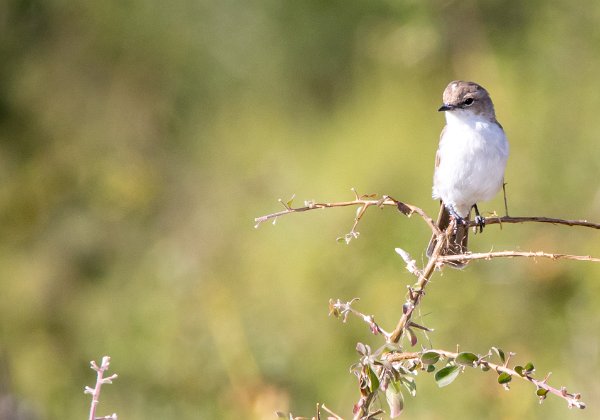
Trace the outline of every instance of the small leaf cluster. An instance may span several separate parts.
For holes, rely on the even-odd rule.
[[[455,358],[449,358],[447,364],[436,372],[434,377],[436,382],[439,387],[444,387],[451,384],[467,366],[474,367],[479,362],[479,357],[473,353],[463,352],[458,354]],[[426,366],[426,371],[431,373],[436,369],[435,364],[441,359],[442,355],[441,353],[434,350],[428,350],[421,354],[421,363]]]
[[[486,355],[482,356],[469,352],[464,352],[452,353],[433,350],[428,350],[423,352],[420,357],[421,363],[427,367],[426,372],[434,372],[436,363],[442,358],[447,360],[446,365],[440,369],[435,374],[435,380],[439,387],[443,387],[451,384],[466,367],[479,368],[483,371],[488,371],[493,368],[498,374],[498,383],[508,389],[508,384],[512,379],[512,370],[506,368],[509,360],[513,353],[509,353],[509,357],[507,359],[503,350],[493,347]],[[495,354],[499,359],[501,364],[490,363],[489,359]],[[529,362],[525,368],[521,368],[524,372],[531,367],[529,371],[533,372],[533,365]]]
[[[351,367],[351,372],[358,378],[361,394],[361,398],[354,408],[355,414],[362,410],[368,413],[370,405],[380,392],[384,394],[389,410],[390,417],[394,418],[400,415],[404,407],[403,389],[412,396],[416,396],[416,385],[414,377],[419,366],[418,360],[410,361],[403,363],[393,363],[387,359],[387,355],[400,351],[398,347],[390,344],[384,346],[372,353],[370,346],[358,342],[356,349],[361,356],[360,360]],[[370,412],[369,417],[375,414]]]
[[[354,408],[354,413],[363,412],[365,418],[371,418],[383,411],[370,412],[370,407],[380,393],[384,394],[389,410],[390,417],[394,418],[400,415],[404,406],[404,391],[415,397],[416,389],[415,377],[419,371],[434,373],[434,379],[439,387],[449,386],[467,368],[478,368],[485,372],[490,371],[497,373],[497,382],[508,390],[513,377],[521,377],[536,385],[536,393],[541,403],[550,392],[559,392],[546,384],[548,377],[543,380],[535,379],[532,375],[536,369],[531,361],[523,366],[518,365],[513,368],[507,366],[514,353],[505,353],[501,348],[493,347],[484,356],[469,352],[451,352],[442,350],[428,349],[417,352],[404,352],[400,346],[388,344],[373,352],[368,345],[360,343],[355,347],[361,357],[359,361],[352,366],[351,370],[358,379],[361,394],[361,398]],[[568,394],[565,389],[562,394],[570,401],[570,406],[585,407],[579,400],[579,395]]]

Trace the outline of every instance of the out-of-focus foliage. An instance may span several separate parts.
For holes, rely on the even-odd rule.
[[[89,401],[81,390],[93,382],[87,363],[108,353],[119,379],[102,393],[99,414],[117,413],[124,419],[273,418],[276,410],[312,415],[318,401],[347,416],[359,392],[349,367],[356,359],[355,342],[379,343],[358,320],[342,324],[326,316],[328,299],[361,297],[360,310],[375,314],[384,328],[396,323],[410,276],[392,249],[400,245],[420,261],[429,236],[424,224],[390,211],[369,210],[359,228],[362,236],[348,246],[334,242],[350,228],[354,210],[334,210],[295,215],[253,230],[253,217],[279,209],[276,198],[339,200],[351,198],[350,186],[362,193],[388,194],[436,213],[430,194],[432,164],[443,116],[435,112],[446,84],[452,79],[472,79],[488,87],[512,145],[507,174],[510,213],[600,220],[600,3],[592,1],[321,1],[116,1],[6,0],[0,6],[0,376],[0,403],[34,419],[85,418]],[[540,375],[552,369],[552,382],[582,393],[589,406],[579,418],[598,418],[600,351],[600,269],[590,263],[509,260],[474,263],[461,272],[447,270],[433,282],[421,309],[420,322],[437,330],[428,336],[435,347],[483,352],[495,344],[516,352],[518,362],[533,361]],[[566,418],[564,402],[550,397],[541,407],[528,384],[515,383],[506,394],[493,376],[470,371],[442,390],[428,374],[417,377],[417,398],[405,397],[405,415],[415,418]],[[600,255],[597,231],[538,225],[491,227],[470,242],[473,250],[514,249]],[[502,212],[501,198],[479,208]]]

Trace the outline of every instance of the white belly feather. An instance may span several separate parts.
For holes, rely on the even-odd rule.
[[[467,216],[473,204],[493,198],[502,187],[506,163],[509,152],[509,147],[504,132],[498,124],[473,116],[468,119],[458,118],[447,113],[447,125],[440,141],[438,153],[439,164],[436,168],[434,176],[433,197],[440,199],[447,205],[452,205],[459,215],[463,217]]]

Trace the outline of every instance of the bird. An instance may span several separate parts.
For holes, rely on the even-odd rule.
[[[436,227],[445,232],[453,218],[455,227],[442,254],[447,255],[463,254],[467,252],[468,234],[471,209],[475,210],[476,227],[482,232],[486,220],[480,215],[477,203],[490,200],[503,188],[506,164],[509,154],[509,145],[503,128],[496,118],[493,102],[487,90],[475,82],[457,80],[449,83],[443,93],[443,105],[437,110],[445,113],[446,124],[441,133],[438,150],[436,154],[432,193],[432,198],[440,200],[440,209]],[[434,233],[430,241],[426,254],[430,258],[437,243],[437,237]],[[454,268],[463,268],[468,262],[465,260],[447,263]]]

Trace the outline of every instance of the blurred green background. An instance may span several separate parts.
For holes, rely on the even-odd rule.
[[[420,262],[430,234],[419,218],[407,219],[391,209],[369,210],[359,227],[361,237],[347,246],[334,240],[351,229],[354,209],[336,209],[293,215],[254,230],[254,217],[281,209],[276,199],[336,201],[352,199],[351,186],[361,193],[388,194],[436,214],[438,204],[430,198],[433,161],[444,116],[436,112],[445,84],[456,78],[478,81],[490,91],[512,146],[507,175],[510,214],[600,220],[600,2],[563,0],[431,1],[405,0],[120,1],[8,0],[0,3],[0,411],[5,419],[86,419],[90,398],[81,391],[95,380],[88,361],[110,354],[118,380],[103,390],[98,414],[118,413],[121,419],[274,418],[275,409],[311,416],[318,401],[347,417],[358,396],[356,381],[347,368],[356,360],[355,343],[381,344],[358,319],[344,324],[327,316],[328,298],[362,298],[356,308],[373,315],[389,330],[398,320],[407,285],[414,281],[393,249],[399,245]],[[433,347],[486,353],[491,345],[516,352],[516,363],[534,362],[540,377],[552,370],[551,383],[582,394],[589,407],[584,411],[569,411],[564,401],[551,397],[540,407],[530,384],[515,380],[509,393],[496,384],[495,375],[469,371],[450,386],[439,390],[430,375],[420,374],[416,398],[406,397],[406,418],[549,419],[600,418],[600,266],[583,262],[514,259],[472,263],[464,272],[447,270],[434,278],[418,319],[437,330],[429,335]],[[600,255],[599,232],[588,229],[529,224],[491,227],[469,243],[474,251],[513,249]],[[501,197],[479,209],[503,212]]]

